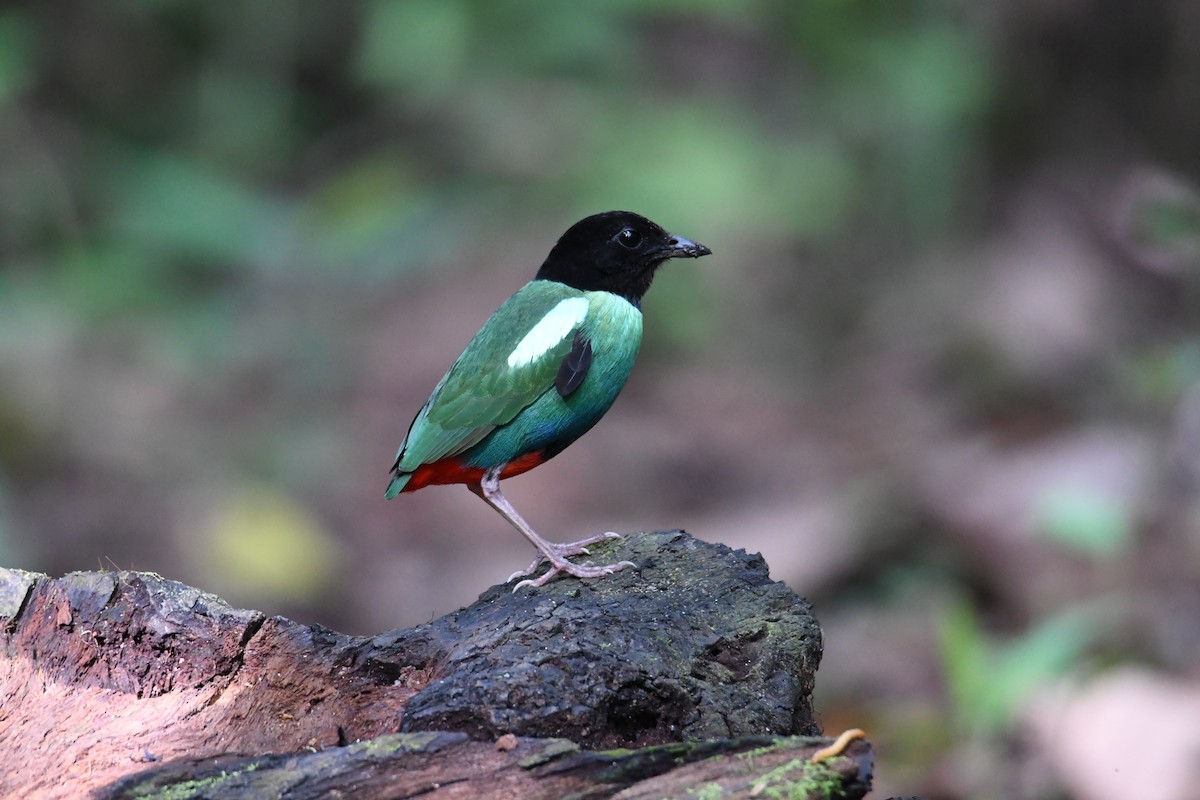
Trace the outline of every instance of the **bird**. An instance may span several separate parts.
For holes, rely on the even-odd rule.
[[[671,233],[645,217],[629,211],[610,211],[589,216],[571,225],[555,244],[531,281],[522,286],[491,315],[438,383],[413,420],[397,452],[385,494],[387,499],[431,485],[463,484],[497,511],[535,547],[539,555],[529,567],[510,576],[534,575],[545,560],[551,565],[544,574],[518,582],[513,591],[525,586],[540,587],[562,573],[582,579],[598,578],[635,565],[628,561],[602,565],[572,562],[569,557],[589,554],[588,546],[621,535],[608,532],[570,543],[553,543],[538,534],[503,495],[498,483],[547,462],[593,427],[611,407],[631,372],[642,340],[642,300],[659,266],[673,258],[699,258],[712,253],[709,247]]]

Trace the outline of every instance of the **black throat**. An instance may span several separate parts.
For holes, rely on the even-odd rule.
[[[642,299],[652,282],[655,270],[650,269],[636,276],[604,274],[589,265],[555,260],[548,258],[535,276],[535,280],[546,280],[561,283],[581,291],[606,291],[617,295],[625,299],[637,308],[641,310]]]

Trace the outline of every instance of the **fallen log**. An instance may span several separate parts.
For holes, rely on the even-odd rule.
[[[824,742],[817,735],[810,695],[821,652],[821,632],[807,602],[770,578],[762,557],[699,541],[679,531],[639,534],[596,548],[595,559],[631,559],[640,566],[597,581],[557,580],[537,590],[492,587],[470,606],[425,625],[361,638],[229,606],[214,595],[144,572],[87,572],[55,577],[0,569],[0,797],[140,797],[173,786],[172,797],[330,797],[355,785],[354,797],[405,797],[402,786],[442,786],[434,796],[507,797],[517,781],[522,798],[564,796],[563,780],[587,787],[586,797],[635,796],[641,783],[721,772],[759,786],[733,767],[747,762],[779,771],[778,780],[808,779],[801,755]],[[870,747],[861,741],[817,770],[827,782],[844,773],[847,786],[869,786]],[[236,774],[286,784],[283,774],[309,776],[288,793],[239,788],[229,781],[185,794],[186,782]],[[596,780],[599,773],[635,775],[638,779]]]

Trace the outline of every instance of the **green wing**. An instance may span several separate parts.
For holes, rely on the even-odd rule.
[[[401,472],[409,472],[424,464],[463,452],[479,442],[497,427],[504,425],[553,386],[559,366],[570,350],[577,325],[565,332],[560,341],[543,349],[531,360],[510,366],[507,360],[529,332],[564,300],[584,297],[582,293],[562,284],[546,281],[532,281],[507,300],[488,320],[439,383],[415,419],[398,453],[396,467]]]

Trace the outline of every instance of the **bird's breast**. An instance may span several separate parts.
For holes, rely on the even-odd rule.
[[[588,311],[581,328],[582,332],[591,342],[594,356],[593,369],[597,366],[596,361],[600,361],[610,373],[620,374],[622,385],[636,358],[642,339],[642,314],[640,310],[624,298],[608,292],[595,291],[584,293],[588,303]]]

